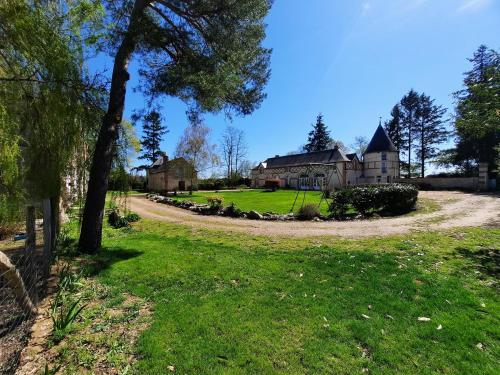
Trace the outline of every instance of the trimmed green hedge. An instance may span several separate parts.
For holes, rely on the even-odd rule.
[[[418,188],[409,184],[390,184],[388,185],[380,185],[357,187],[348,188],[335,191],[332,196],[332,202],[330,205],[329,210],[333,216],[340,217],[345,216],[349,208],[353,208],[362,215],[380,211],[392,214],[400,214],[411,211],[415,206],[418,195]]]

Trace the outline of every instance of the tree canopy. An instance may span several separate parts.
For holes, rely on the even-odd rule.
[[[485,46],[481,45],[469,60],[472,64],[472,69],[465,73],[464,88],[454,94],[456,102],[454,124],[456,136],[456,147],[453,159],[454,164],[475,163],[484,162],[488,163],[490,171],[495,170],[498,156],[500,141],[500,56],[498,52]]]
[[[221,111],[245,115],[249,114],[257,108],[265,97],[263,89],[269,78],[270,72],[269,68],[270,50],[262,46],[265,35],[264,19],[271,6],[271,0],[248,0],[244,1],[224,0],[107,0],[106,4],[111,31],[109,47],[115,57],[107,112],[104,117],[95,149],[89,181],[79,245],[83,251],[94,252],[100,247],[102,232],[102,218],[113,152],[124,110],[127,82],[130,76],[128,70],[130,60],[135,56],[139,57],[142,90],[153,98],[163,95],[178,97],[200,111]]]

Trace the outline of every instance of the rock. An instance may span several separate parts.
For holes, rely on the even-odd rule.
[[[247,217],[248,219],[257,220],[262,220],[263,218],[263,216],[261,214],[254,210],[251,211],[247,213]]]
[[[363,314],[361,314],[362,317],[366,319],[370,319],[371,318],[367,315]]]
[[[431,320],[430,318],[426,317],[418,317],[418,321],[427,322]]]
[[[322,220],[318,217],[314,217],[312,220],[312,221],[317,222],[322,222]]]

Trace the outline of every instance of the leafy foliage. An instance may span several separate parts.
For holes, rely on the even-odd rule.
[[[336,217],[344,217],[351,206],[362,215],[382,211],[386,213],[397,214],[408,212],[414,208],[418,197],[418,189],[414,185],[408,184],[390,184],[386,185],[362,186],[342,189],[335,191],[332,196],[332,202],[329,208],[330,213]]]
[[[238,208],[236,206],[234,202],[231,202],[228,206],[224,208],[223,213],[224,216],[232,217],[237,218],[237,217],[241,217],[242,213],[242,211]]]
[[[141,219],[140,218],[139,214],[133,212],[129,212],[125,217],[125,221],[126,219],[129,223],[132,222],[137,222]]]
[[[473,68],[465,74],[464,83],[465,88],[454,94],[456,102],[454,126],[457,138],[456,147],[451,160],[454,164],[463,166],[471,163],[488,162],[490,170],[496,169],[496,160],[498,156],[498,148],[500,144],[500,118],[499,114],[500,102],[500,56],[498,52],[481,45],[470,60]]]
[[[331,202],[329,208],[330,213],[335,217],[340,218],[344,217],[348,211],[351,203],[351,197],[352,189],[341,189],[337,190],[331,194]]]
[[[216,212],[220,210],[223,206],[223,197],[214,195],[215,196],[210,196],[206,198],[208,204],[211,212]]]
[[[127,227],[129,226],[129,222],[125,217],[121,215],[119,209],[117,208],[113,208],[115,209],[111,209],[108,213],[108,224],[112,227],[116,229],[120,228]]]

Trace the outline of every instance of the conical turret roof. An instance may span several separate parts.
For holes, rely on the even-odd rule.
[[[397,148],[394,145],[384,128],[379,124],[373,136],[364,153],[383,152],[391,151],[392,152],[397,152]]]

